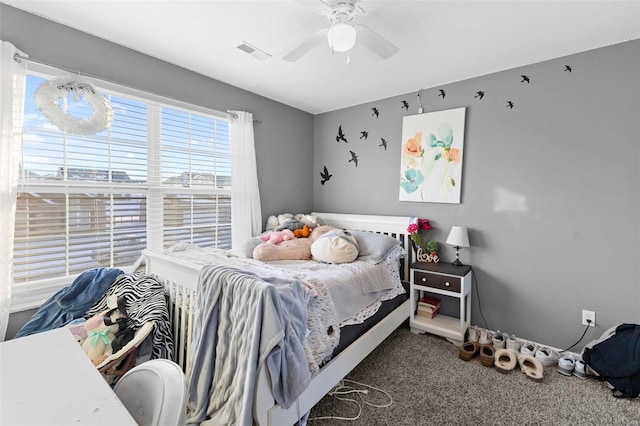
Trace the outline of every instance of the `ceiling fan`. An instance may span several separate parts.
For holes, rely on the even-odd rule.
[[[319,31],[293,49],[282,58],[287,61],[296,61],[317,45],[326,40],[332,52],[347,52],[355,46],[356,42],[364,46],[384,60],[398,52],[399,48],[373,30],[363,24],[353,25],[352,22],[356,16],[363,16],[367,14],[360,4],[360,0],[318,0],[326,6],[319,12],[327,17],[330,23],[330,27]]]

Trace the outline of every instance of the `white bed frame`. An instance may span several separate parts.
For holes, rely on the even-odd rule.
[[[257,379],[254,406],[254,421],[260,425],[293,425],[336,385],[372,351],[409,317],[411,301],[407,300],[329,362],[322,367],[319,374],[314,377],[310,385],[294,404],[288,409],[276,404],[271,392],[271,385],[266,368],[259,368],[259,375]],[[201,266],[148,250],[143,250],[147,274],[152,275],[165,285],[170,295],[171,319],[174,334],[175,352],[174,360],[183,368],[188,376],[190,368],[189,356],[192,331],[193,304]],[[327,213],[312,212],[328,225],[346,229],[368,231],[387,234],[399,240],[408,254],[401,266],[401,279],[409,281],[409,267],[413,260],[414,255],[406,230],[409,224],[417,222],[416,218],[401,216],[382,216]]]

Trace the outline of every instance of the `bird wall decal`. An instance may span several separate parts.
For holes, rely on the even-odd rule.
[[[350,162],[354,162],[354,163],[357,168],[358,164],[358,156],[352,151],[350,151],[351,157],[351,159],[347,161]]]
[[[478,91],[474,97],[475,98],[479,98],[477,99],[482,100],[482,98],[483,98],[485,94],[484,91]]]
[[[402,100],[401,102],[402,104],[401,108],[404,109],[406,110],[404,111],[408,111],[409,105],[407,101],[406,100]]]
[[[381,140],[381,144],[378,146],[384,147],[384,148],[386,152],[387,146],[387,142],[384,138],[380,138]]]
[[[446,95],[446,91],[443,89],[439,89],[439,94],[438,96],[443,98],[444,99]]]
[[[521,82],[525,82],[529,84],[530,82],[530,81],[529,77],[525,75],[521,75],[522,79]]]
[[[508,108],[513,109],[514,104],[513,103],[512,101],[507,101],[507,107],[510,107]]]
[[[348,143],[348,139],[347,141],[346,136],[343,132],[342,127],[343,126],[339,125],[338,134],[336,137],[336,141],[338,142],[343,141],[346,143]]]
[[[374,117],[379,118],[379,112],[378,108],[374,107],[370,109],[372,110],[372,116],[376,116]]]
[[[329,174],[326,164],[324,167],[324,171],[322,172],[320,172],[322,179],[320,183],[323,185],[332,177],[332,174]]]
[[[367,140],[369,133],[368,131],[362,131],[360,132],[361,134],[360,139],[364,139]]]
[[[565,65],[565,67],[564,71],[572,72],[572,67],[568,65]]]

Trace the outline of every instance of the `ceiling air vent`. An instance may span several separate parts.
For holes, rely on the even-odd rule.
[[[259,49],[244,41],[239,46],[238,44],[237,48],[246,53],[260,60],[265,60],[271,57],[271,55]]]

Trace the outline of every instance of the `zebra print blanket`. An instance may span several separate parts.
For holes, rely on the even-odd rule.
[[[98,302],[86,312],[85,317],[93,316],[108,309],[107,299],[112,295],[126,298],[126,310],[129,316],[127,325],[137,330],[147,321],[156,321],[152,334],[152,359],[159,358],[172,359],[174,348],[167,304],[164,288],[158,281],[149,276],[136,274],[122,274],[117,278]]]

